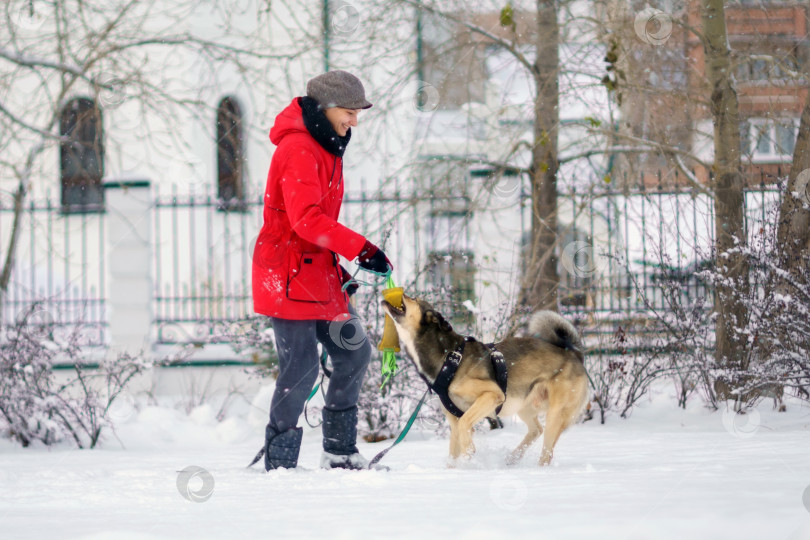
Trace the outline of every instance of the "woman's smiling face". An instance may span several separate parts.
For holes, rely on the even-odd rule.
[[[357,126],[358,115],[361,109],[350,109],[339,107],[331,107],[324,110],[325,115],[332,125],[336,133],[342,137],[346,136],[347,132],[350,127]]]

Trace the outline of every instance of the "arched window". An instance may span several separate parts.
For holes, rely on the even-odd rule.
[[[60,134],[69,139],[60,143],[61,197],[62,209],[66,212],[90,212],[103,210],[103,196],[102,179],[104,172],[104,153],[102,119],[101,112],[92,99],[76,97],[63,106],[60,116]]]
[[[243,174],[244,152],[241,109],[235,99],[230,97],[225,97],[220,101],[217,111],[217,159],[218,181],[218,196],[225,208],[231,208],[244,200],[243,181]]]

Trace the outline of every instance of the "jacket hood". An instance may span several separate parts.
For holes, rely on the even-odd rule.
[[[316,100],[306,96],[300,99],[300,104],[302,109],[304,125],[310,134],[318,143],[323,148],[328,152],[342,158],[348,144],[351,138],[351,129],[348,129],[346,135],[342,137],[338,135],[323,111],[319,106]]]
[[[278,146],[284,137],[292,133],[307,133],[324,149],[331,154],[342,158],[351,137],[351,128],[343,138],[337,134],[324,113],[320,108],[315,100],[306,96],[297,98],[276,117],[276,121],[270,133],[271,142]]]
[[[285,136],[295,133],[309,133],[303,121],[302,109],[300,103],[300,98],[296,97],[292,101],[276,118],[275,122],[270,132],[270,139],[273,144],[278,145]]]

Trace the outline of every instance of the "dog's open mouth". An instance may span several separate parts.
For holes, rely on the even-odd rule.
[[[404,302],[402,308],[397,308],[390,303],[386,300],[382,300],[381,304],[385,310],[389,313],[389,315],[397,317],[401,317],[405,315],[405,306]]]

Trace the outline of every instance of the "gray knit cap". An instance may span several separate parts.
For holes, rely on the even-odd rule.
[[[359,79],[346,71],[334,70],[322,74],[309,80],[307,84],[307,96],[316,100],[322,109],[334,107],[340,107],[350,109],[367,109],[373,105],[365,99],[364,87]]]

